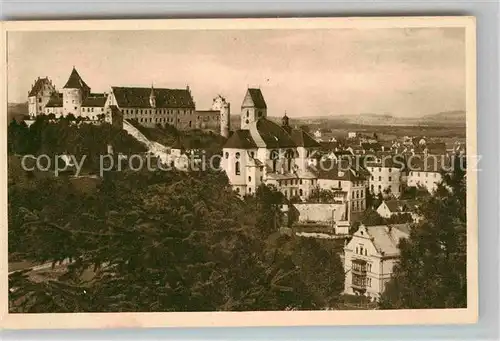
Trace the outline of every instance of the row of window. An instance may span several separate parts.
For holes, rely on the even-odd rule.
[[[354,286],[363,287],[371,287],[371,278],[362,276],[355,276],[353,275],[352,279],[352,283]]]
[[[357,190],[352,192],[352,196],[353,200],[354,198],[358,199],[363,198],[364,194],[364,191],[362,190]]]
[[[88,107],[90,108],[83,107],[81,108],[82,112],[94,112],[94,107]],[[95,108],[100,110],[98,111],[101,111],[102,113],[103,109],[104,108],[100,107]]]
[[[390,176],[388,178],[389,183],[391,181],[392,181],[393,178]],[[382,181],[382,177],[380,176],[378,176],[378,181]],[[371,180],[374,181],[375,179],[375,177],[373,176],[371,176]]]
[[[367,272],[371,272],[372,270],[372,265],[371,263],[361,264],[353,261],[352,264],[352,270],[356,271]],[[358,251],[358,247],[356,247],[356,251],[357,251]],[[366,250],[365,248],[365,252],[366,254]],[[362,249],[362,246],[361,247]]]
[[[175,114],[182,114],[187,115],[187,114],[191,115],[195,112],[193,110],[189,109],[184,110],[180,109],[122,109],[122,111],[126,114],[153,114],[153,113],[166,115]]]
[[[422,174],[425,174],[425,177],[429,177],[429,174],[432,174],[432,177],[436,178],[438,175],[438,173],[434,172],[422,172]],[[418,178],[419,176],[420,178],[421,172],[416,172],[412,171],[411,170],[410,175],[414,176],[415,174]]]
[[[364,201],[352,201],[352,202],[351,206],[353,211],[365,210],[365,205]]]
[[[381,172],[382,171],[382,167],[377,167],[379,168],[373,167],[371,167],[369,168],[370,172],[373,172],[377,170],[378,168],[378,172]],[[384,169],[387,168],[388,172],[392,172],[392,168],[390,167],[383,167]]]

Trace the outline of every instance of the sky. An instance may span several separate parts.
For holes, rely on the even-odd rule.
[[[267,103],[269,116],[282,116],[285,111],[291,117],[308,117],[332,115],[356,115],[364,113],[387,114],[399,117],[415,117],[444,111],[465,109],[465,30],[461,28],[373,29],[256,30],[115,31],[47,32],[8,32],[8,102],[27,102],[27,94],[37,77],[49,77],[59,90],[63,87],[74,65],[93,92],[109,92],[111,86],[131,86],[184,88],[189,84],[198,110],[210,109],[213,98],[221,93],[231,104],[231,113],[238,113],[247,87],[260,87]]]

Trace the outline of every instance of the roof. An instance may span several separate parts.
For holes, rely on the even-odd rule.
[[[267,109],[267,106],[262,93],[260,89],[254,88],[248,88],[247,93],[250,97],[253,103],[253,106],[260,109]]]
[[[271,148],[291,148],[296,147],[295,143],[292,139],[289,133],[277,124],[265,118],[259,119],[251,125],[250,124],[249,130],[252,137],[255,142],[256,146],[260,147]]]
[[[363,142],[365,143],[361,143],[361,148],[362,146],[363,150],[376,151],[378,151],[382,150],[382,146],[377,142],[373,143],[367,142]]]
[[[427,150],[428,154],[442,155],[446,154],[447,150],[446,144],[443,142],[434,142],[432,143],[427,143],[425,147]]]
[[[209,115],[220,114],[220,111],[218,110],[196,110],[196,114],[201,115]]]
[[[332,160],[326,159],[319,162],[317,166],[313,168],[317,175],[318,179],[336,180],[355,181],[365,180],[366,178],[363,173],[357,171],[353,168],[344,163],[341,164]]]
[[[63,94],[61,93],[54,92],[51,96],[45,107],[62,107],[63,105]]]
[[[451,170],[452,159],[448,157],[444,158],[439,155],[432,155],[428,156],[420,155],[420,157],[415,157],[410,160],[412,161],[408,163],[408,171],[427,172],[434,172],[438,173],[444,170]]]
[[[304,147],[308,148],[309,147],[320,147],[320,145],[318,142],[302,129],[293,129],[291,132],[291,137],[294,142],[295,142],[296,146]]]
[[[250,149],[257,148],[257,146],[251,135],[249,130],[236,130],[226,142],[223,148],[238,149]]]
[[[105,103],[106,103],[107,97],[105,94],[92,94],[88,96],[82,101],[82,107],[104,107]]]
[[[28,95],[29,97],[34,96],[36,96],[41,89],[42,91],[43,85],[51,81],[46,77],[44,78],[38,78]]]
[[[408,238],[410,233],[410,229],[409,225],[405,224],[396,224],[394,225],[387,225],[367,226],[366,229],[368,234],[372,237],[372,241],[375,247],[379,253],[385,256],[398,256],[400,251],[398,247],[400,238]]]
[[[78,73],[74,67],[73,69],[68,80],[64,86],[63,88],[82,89],[88,89],[90,88],[83,80]]]
[[[151,108],[150,97],[152,89],[149,87],[116,87],[117,86],[111,88],[119,107]],[[153,88],[157,108],[194,108],[195,106],[193,99],[189,90],[187,89],[179,89]]]

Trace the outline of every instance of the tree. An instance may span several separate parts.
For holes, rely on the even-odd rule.
[[[367,226],[372,226],[381,225],[385,223],[384,219],[378,214],[378,212],[372,209],[366,209],[362,214],[360,219],[361,223]]]
[[[404,239],[399,243],[400,255],[399,262],[395,265],[393,279],[389,282],[381,299],[381,308],[388,309],[445,308],[463,308],[467,305],[466,250],[466,193],[465,172],[455,165],[454,171],[450,174],[445,174],[443,182],[439,184],[436,193],[421,205],[421,212],[423,219],[412,229],[408,239]]]
[[[331,203],[334,201],[335,195],[334,197],[334,192],[331,190],[321,188],[317,186],[312,189],[308,199],[308,201],[315,203]]]

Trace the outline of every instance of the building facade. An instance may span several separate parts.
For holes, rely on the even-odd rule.
[[[261,183],[274,185],[284,193],[287,198],[298,197],[305,200],[316,183],[317,178],[310,168],[314,157],[314,151],[318,150],[320,146],[311,136],[301,129],[292,129],[289,124],[289,120],[286,114],[283,118],[281,126],[267,119],[267,106],[260,89],[248,89],[241,107],[242,116],[241,121],[242,129],[234,131],[223,147],[223,155],[221,165],[229,178],[229,182],[235,191],[242,195],[254,193]]]
[[[374,300],[378,300],[385,289],[386,285],[391,278],[393,273],[393,268],[400,255],[398,246],[399,240],[403,238],[408,238],[410,231],[409,226],[405,224],[398,225],[360,226],[351,239],[344,247],[344,260],[345,284],[344,292],[347,294],[364,295]]]
[[[31,118],[41,115],[45,114],[45,107],[51,98],[53,94],[56,90],[51,80],[47,77],[42,78],[38,77],[34,84],[32,85],[31,89],[28,93],[28,113]]]

